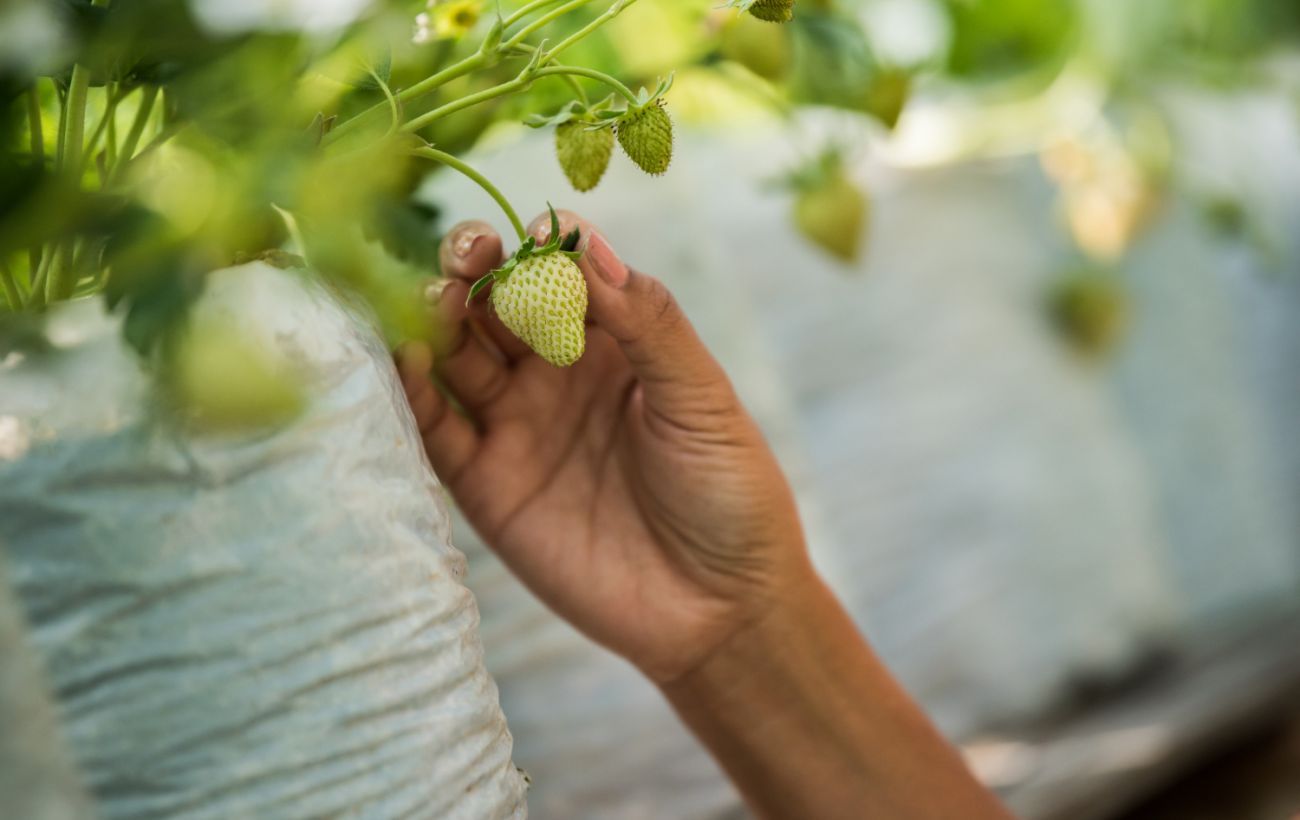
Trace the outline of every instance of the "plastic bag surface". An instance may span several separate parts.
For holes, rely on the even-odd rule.
[[[524,780],[511,761],[511,743],[493,682],[483,667],[475,600],[462,583],[465,558],[450,545],[447,513],[384,346],[372,331],[322,290],[291,274],[257,263],[214,273],[197,312],[230,320],[302,375],[312,398],[305,413],[286,426],[252,435],[212,434],[179,427],[152,410],[152,382],[98,302],[76,303],[53,313],[46,329],[52,347],[0,354],[0,534],[12,589],[30,624],[27,641],[41,658],[69,747],[99,813],[105,817],[314,817],[319,816],[499,818],[525,816]]]

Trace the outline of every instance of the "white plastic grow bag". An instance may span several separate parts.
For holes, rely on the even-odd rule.
[[[493,682],[483,667],[476,604],[462,582],[464,559],[450,544],[447,513],[383,345],[369,327],[301,277],[256,264],[214,273],[197,311],[227,316],[302,372],[313,396],[306,412],[286,427],[255,435],[205,435],[182,431],[152,410],[150,379],[98,302],[76,303],[53,312],[46,329],[53,348],[0,354],[0,538],[12,592],[23,609],[82,781],[102,817],[296,817],[319,816],[500,818],[524,816],[524,780],[511,762],[511,744]]]

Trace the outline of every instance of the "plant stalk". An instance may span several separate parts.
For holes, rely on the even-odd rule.
[[[90,70],[81,64],[76,64],[73,69],[61,128],[63,151],[61,171],[71,175],[74,183],[80,187],[85,112]],[[46,299],[51,302],[70,297],[73,287],[69,241],[65,239],[53,249],[53,260],[46,283]]]
[[[47,303],[46,292],[46,284],[53,258],[57,252],[57,246],[52,246],[46,249],[39,268],[33,273],[27,303],[29,307],[38,308],[42,307]]]
[[[115,116],[116,108],[121,99],[121,95],[109,91],[107,97],[105,110],[95,129],[87,143],[84,152],[82,163],[83,170],[87,161],[91,160],[100,140],[106,132],[109,124]]]
[[[609,74],[585,67],[563,65],[565,66],[548,66],[537,70],[534,76],[558,76],[583,77],[603,83],[615,91],[630,103],[635,105],[638,101],[636,94],[620,81]],[[547,59],[544,55],[543,60]]]
[[[406,103],[430,93],[448,82],[463,76],[489,64],[492,60],[479,51],[462,60],[399,92],[395,96],[399,102]],[[330,144],[346,133],[353,130],[363,121],[375,114],[388,108],[390,104],[386,101],[380,102],[337,125],[327,133],[322,141],[325,144]]]
[[[503,20],[503,27],[507,28],[532,13],[540,9],[559,1],[560,0],[533,0],[512,13]]]
[[[580,76],[597,80],[608,85],[634,105],[637,100],[636,95],[617,79],[596,70],[569,66],[549,66],[522,73],[513,79],[452,102],[412,119],[402,126],[402,131],[413,132],[439,119],[483,102],[524,89],[536,78],[551,76]]]
[[[13,311],[17,312],[22,309],[24,302],[21,292],[12,273],[7,264],[0,262],[0,285],[2,285],[7,300]]]
[[[134,155],[137,146],[152,112],[159,90],[157,86],[144,86],[142,96],[135,117],[109,174],[109,182],[115,181],[121,173],[121,168],[127,164]]]
[[[63,149],[60,170],[73,175],[72,181],[79,187],[81,178],[85,131],[85,111],[91,71],[84,64],[76,63],[73,69],[61,128]],[[73,252],[70,239],[65,239],[55,251],[55,257],[47,282],[47,298],[51,301],[71,296],[75,282],[72,268]],[[108,0],[92,0],[92,6],[106,7]]]
[[[43,124],[38,85],[35,80],[27,92],[27,112],[29,124],[30,150],[33,162],[42,173],[45,169],[45,153]],[[32,244],[29,250],[28,281],[29,286],[41,264],[43,252],[41,244]]]
[[[561,16],[592,0],[570,0],[537,19],[489,52],[482,48],[464,59],[397,93],[396,98],[405,104],[430,93],[450,81],[497,62],[506,54],[522,44],[529,35]],[[587,25],[564,40],[542,57],[544,62],[583,38],[636,1],[634,0],[617,0],[608,10]],[[323,143],[329,144],[356,128],[361,122],[387,107],[387,100],[376,104],[334,127],[324,138]],[[515,12],[503,23],[507,25],[517,21],[527,14],[551,4],[557,0],[534,0]],[[446,114],[440,114],[429,122]],[[403,130],[415,130],[408,127]]]
[[[35,81],[27,92],[27,114],[29,123],[30,149],[34,162],[39,166],[43,167],[45,159],[44,137],[42,115],[40,105],[39,90]]]
[[[517,213],[500,190],[478,171],[454,156],[431,147],[421,147],[412,150],[414,155],[442,163],[459,172],[477,184],[492,197],[508,218],[520,242],[526,241],[527,235],[524,226]]]
[[[527,25],[518,32],[502,43],[502,48],[507,50],[520,43],[533,33],[569,12],[589,3],[592,0],[569,0],[569,1],[543,15]]]
[[[608,9],[585,26],[558,43],[549,50],[543,62],[554,57],[581,40],[619,14],[637,0],[616,0]]]

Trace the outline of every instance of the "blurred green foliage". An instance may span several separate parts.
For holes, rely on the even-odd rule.
[[[945,0],[944,6],[950,19],[952,38],[944,68],[955,76],[964,78],[998,76],[1034,71],[1047,71],[1058,68],[1079,32],[1079,9],[1073,0]]]
[[[532,49],[582,31],[607,9],[601,3],[581,4],[528,37],[515,56],[451,76],[428,93],[406,93],[475,54],[493,19],[490,6],[471,0],[430,8],[418,0],[377,1],[351,23],[326,30],[272,14],[281,4],[251,0],[191,0],[3,0],[0,6],[0,294],[7,314],[41,312],[50,299],[104,292],[110,304],[127,312],[127,336],[143,350],[175,328],[210,270],[246,259],[304,254],[316,273],[368,300],[392,339],[428,332],[416,293],[436,262],[437,209],[412,198],[430,166],[411,157],[410,146],[426,141],[451,154],[463,154],[493,125],[556,110],[580,94],[596,101],[608,91],[587,79],[535,79],[524,93],[488,98],[408,133],[394,127],[511,80]],[[565,61],[615,74],[635,90],[678,68],[677,100],[702,92],[717,118],[732,116],[721,90],[784,117],[800,106],[828,106],[859,114],[880,135],[894,127],[915,92],[1037,94],[1069,65],[1084,62],[1119,87],[1165,74],[1231,81],[1250,77],[1247,64],[1300,41],[1300,2],[1282,0],[800,0],[790,25],[772,25],[704,0],[643,0],[565,53]],[[217,27],[203,22],[212,8],[259,10],[266,22]],[[928,46],[901,58],[896,50],[900,30],[880,20],[910,20]],[[74,150],[69,151],[66,111],[81,101],[86,111]],[[821,146],[801,146],[812,171],[825,155]],[[1105,186],[1092,175],[1087,180],[1090,203]],[[345,139],[330,130],[347,122]],[[836,186],[855,184],[837,173]]]

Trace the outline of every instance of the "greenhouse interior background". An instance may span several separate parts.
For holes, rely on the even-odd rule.
[[[565,53],[565,64],[590,66],[661,95],[675,137],[668,171],[653,177],[616,152],[595,189],[576,192],[558,161],[548,117],[575,92],[555,81],[436,120],[418,135],[488,176],[528,220],[551,204],[591,219],[631,265],[666,282],[762,428],[793,488],[814,562],[875,650],[961,753],[968,767],[1019,816],[1036,820],[1282,820],[1300,815],[1300,3],[1280,0],[797,0],[791,22],[778,26],[712,0],[639,0]],[[121,179],[176,246],[218,248],[195,264],[209,270],[271,257],[225,250],[304,253],[314,238],[302,225],[360,214],[374,175],[403,197],[355,247],[338,238],[327,276],[361,293],[392,344],[411,320],[393,301],[438,279],[437,240],[461,219],[483,219],[510,238],[512,222],[475,180],[433,164],[410,168],[374,158],[335,169],[285,159],[295,134],[330,134],[307,110],[418,115],[437,105],[392,96],[473,50],[499,10],[489,1],[189,0],[113,26],[112,3],[7,1],[0,5],[0,61],[6,105],[0,256],[17,281],[0,330],[0,581],[0,817],[110,816],[299,816],[293,802],[258,802],[270,787],[247,771],[200,803],[137,796],[127,765],[191,766],[189,747],[161,739],[168,726],[208,727],[174,689],[231,704],[210,667],[169,667],[150,652],[180,623],[188,641],[229,638],[258,595],[174,604],[185,571],[216,573],[222,543],[353,537],[371,557],[415,523],[443,532],[466,559],[445,558],[476,600],[486,691],[495,685],[509,733],[504,755],[528,775],[527,811],[535,818],[736,818],[752,816],[718,765],[635,668],[568,625],[520,583],[452,507],[450,522],[413,510],[394,482],[435,480],[419,458],[389,475],[377,456],[312,454],[306,444],[336,428],[383,451],[390,408],[392,379],[354,374],[329,383],[329,411],[256,457],[249,442],[165,448],[144,403],[145,337],[204,288],[132,245],[143,277],[82,275],[70,305],[31,304],[43,272],[27,255],[32,239],[84,228],[107,200],[28,190],[11,156],[28,149],[27,87],[52,154],[70,92],[66,67],[84,36],[141,42],[187,67],[163,78],[154,113],[151,80],[90,82],[85,139],[119,150],[140,119],[147,158],[127,164],[86,151],[84,197],[109,196]],[[352,338],[349,324],[275,278],[207,285],[203,303],[260,323],[258,346],[287,335]],[[245,360],[204,373],[235,390],[273,392],[260,409],[294,402]],[[397,43],[366,69],[373,81],[344,80],[360,29]],[[370,530],[347,500],[317,511],[310,497],[336,477],[357,503],[382,506]],[[566,41],[605,9],[599,1],[534,36],[535,48]],[[512,78],[516,65],[451,80],[442,103]],[[45,806],[23,790],[44,781],[69,797],[44,813],[8,814],[3,806]],[[346,555],[337,559],[382,598],[390,571]],[[44,332],[48,349],[86,352],[47,367],[23,345]],[[306,639],[289,626],[281,652],[348,632],[346,619]],[[252,208],[291,189],[316,198],[301,210]],[[111,652],[129,653],[149,674],[129,679]],[[319,811],[363,806],[361,785]],[[366,271],[383,239],[385,280]],[[312,580],[271,592],[300,601]],[[227,763],[268,739],[220,752]],[[175,560],[181,576],[141,569]],[[284,101],[303,86],[306,107]],[[214,55],[189,67],[184,52]],[[32,775],[47,755],[55,773]]]

